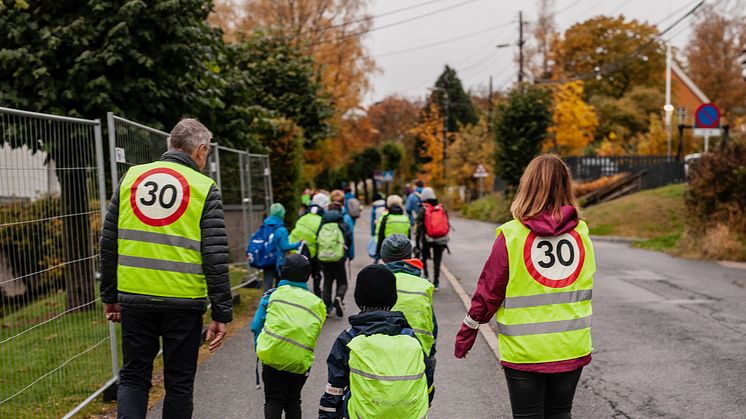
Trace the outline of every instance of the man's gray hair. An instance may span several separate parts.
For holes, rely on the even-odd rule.
[[[192,118],[184,118],[175,125],[169,135],[169,149],[178,149],[188,153],[192,153],[196,149],[202,144],[209,144],[212,138],[212,133],[201,123],[197,120]]]

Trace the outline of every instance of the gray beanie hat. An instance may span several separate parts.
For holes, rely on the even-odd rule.
[[[437,199],[434,190],[430,187],[425,187],[420,194],[421,199],[424,201],[426,200]]]
[[[386,262],[397,261],[411,258],[412,252],[412,246],[410,241],[406,236],[399,234],[395,234],[386,238],[381,245],[381,258]]]

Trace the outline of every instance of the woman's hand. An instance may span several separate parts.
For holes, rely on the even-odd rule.
[[[471,349],[475,341],[478,334],[478,329],[473,329],[464,324],[462,324],[460,329],[456,337],[454,356],[457,358],[461,359],[466,357],[468,353]]]

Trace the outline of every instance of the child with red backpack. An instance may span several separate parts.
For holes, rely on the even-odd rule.
[[[418,212],[416,219],[417,245],[421,250],[421,258],[423,262],[423,272],[425,277],[429,279],[427,262],[431,256],[433,260],[433,284],[437,292],[439,288],[440,267],[442,259],[443,251],[446,250],[449,239],[448,235],[450,228],[447,212],[438,201],[433,189],[429,187],[424,187],[420,195],[422,200],[422,205]]]

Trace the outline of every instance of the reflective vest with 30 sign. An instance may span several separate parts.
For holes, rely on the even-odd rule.
[[[578,358],[590,354],[592,350],[591,329],[593,276],[596,270],[593,248],[586,223],[581,220],[573,231],[557,236],[546,237],[538,236],[519,221],[514,220],[502,225],[496,232],[505,236],[509,265],[509,278],[504,301],[498,310],[496,318],[498,325],[500,359],[512,363],[544,363]]]
[[[153,163],[130,167],[120,184],[118,227],[118,290],[127,293],[176,298],[204,298],[208,295],[202,266],[200,221],[207,196],[214,180],[193,169],[177,163],[159,161]]]
[[[370,336],[360,335],[353,338],[347,345],[350,350],[349,360],[350,380],[350,398],[348,402],[349,418],[423,418],[427,416],[428,406],[428,396],[427,379],[425,375],[424,355],[420,343],[410,335],[394,335],[375,334]]]

